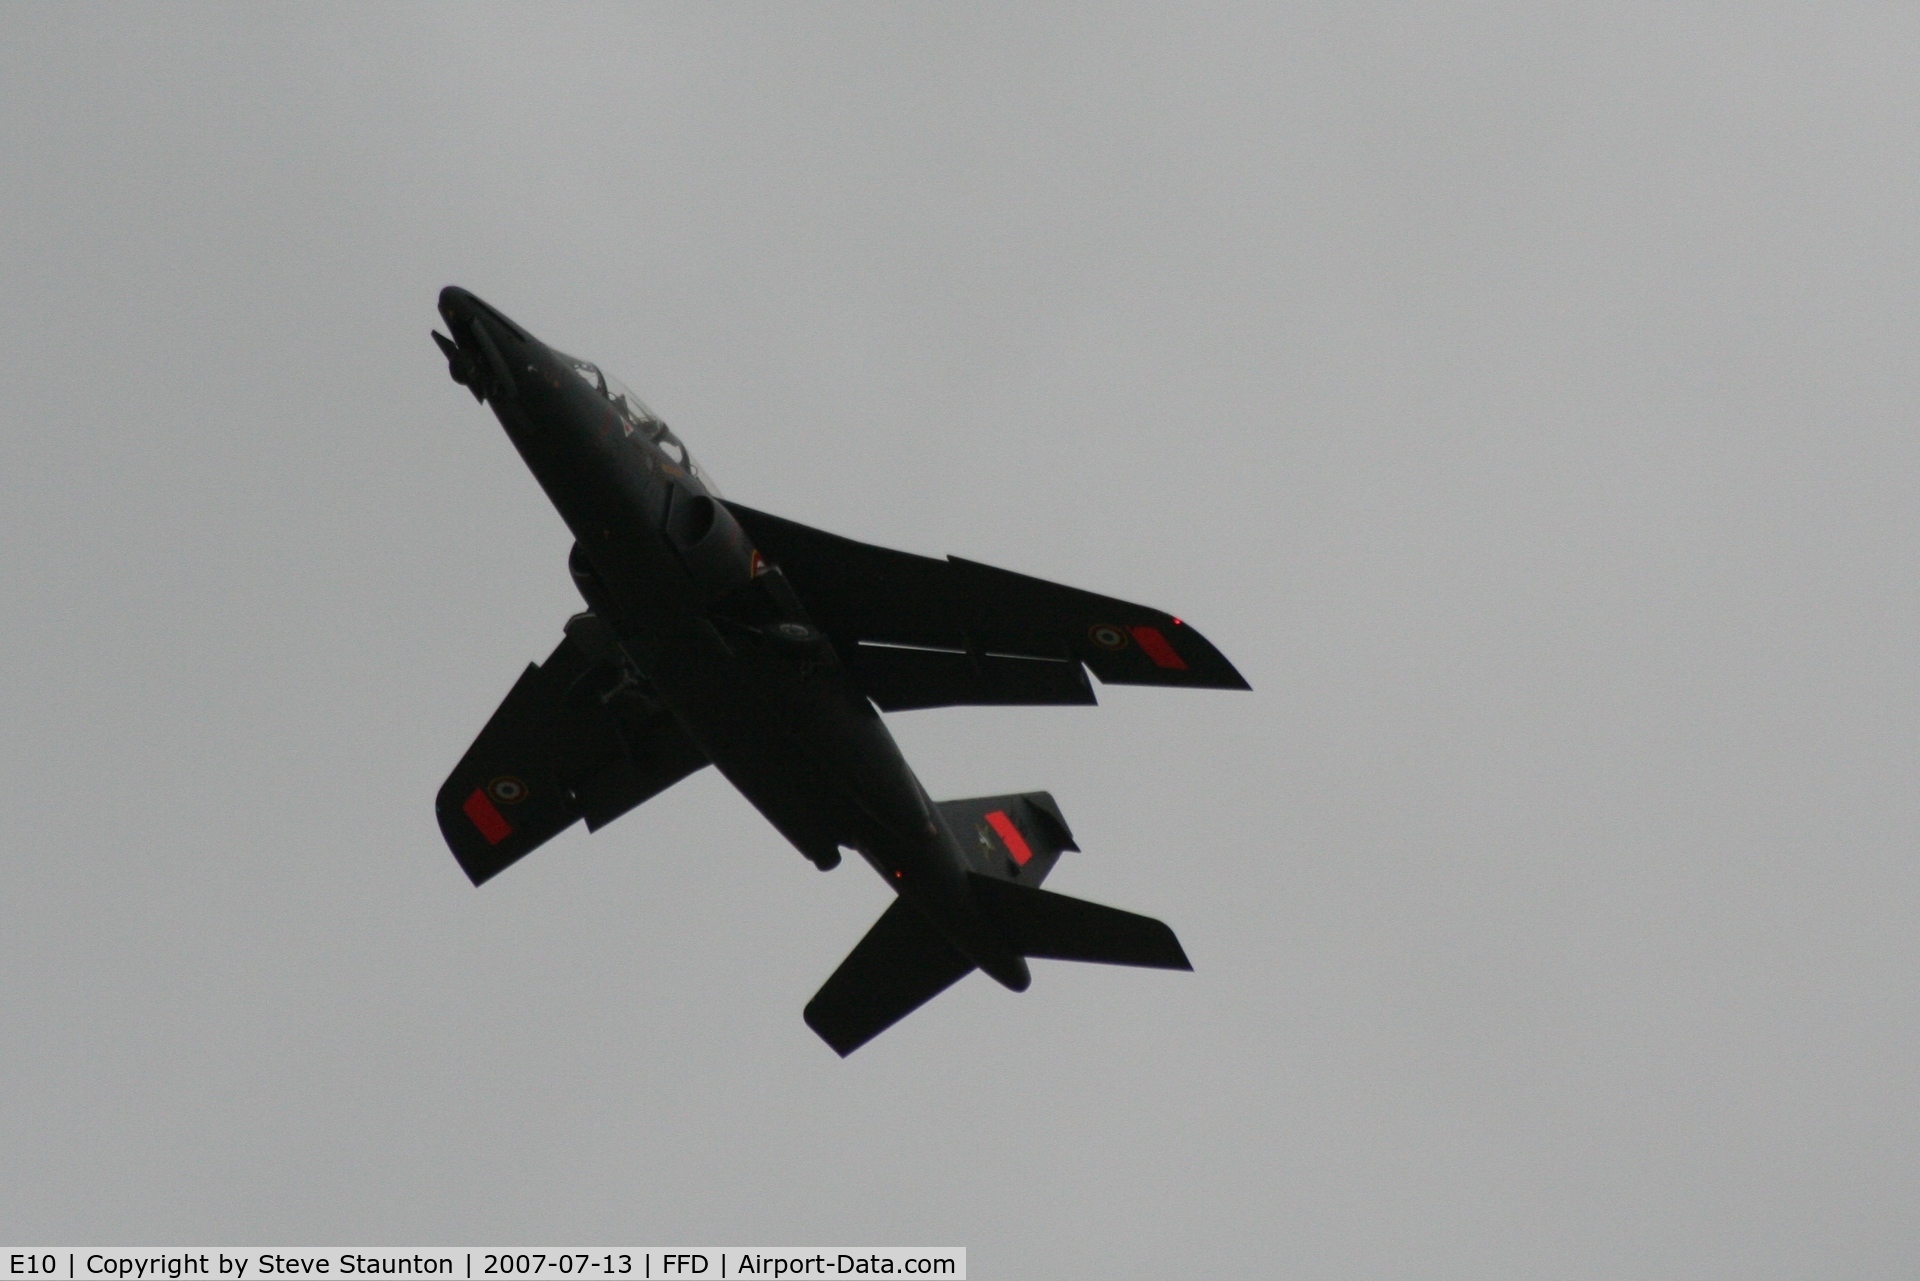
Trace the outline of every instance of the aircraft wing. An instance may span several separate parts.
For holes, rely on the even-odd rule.
[[[436,808],[443,834],[465,873],[478,886],[581,818],[594,831],[709,762],[670,715],[652,699],[627,665],[608,628],[590,612],[569,620],[566,637],[543,665],[529,665],[439,792]]]
[[[729,502],[728,507],[765,559],[779,566],[817,624],[830,635],[869,695],[885,711],[960,704],[1066,704],[1095,702],[1082,666],[1105,683],[1243,689],[1249,686],[1223,655],[1196,630],[1164,612],[955,557],[940,560],[861,543]]]

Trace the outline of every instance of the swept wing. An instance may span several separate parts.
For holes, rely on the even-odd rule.
[[[439,792],[436,807],[442,831],[464,871],[478,886],[580,819],[596,830],[709,762],[673,718],[650,697],[600,619],[587,612],[568,621],[565,638],[544,664],[529,665]]]
[[[726,504],[766,560],[779,565],[816,623],[833,638],[871,698],[885,711],[962,704],[1090,704],[1096,700],[1084,672],[1090,669],[1103,683],[1231,689],[1250,688],[1228,660],[1196,630],[1168,613],[955,557],[940,560],[858,542],[733,503]]]

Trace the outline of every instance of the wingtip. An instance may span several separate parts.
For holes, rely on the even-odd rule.
[[[803,1010],[803,1020],[818,1037],[843,1060],[871,1038],[849,1039],[843,1037],[837,1039],[816,1020],[815,1002],[810,1002]]]
[[[1193,966],[1175,932],[1163,922],[1159,922],[1164,932],[1164,943],[1168,953],[1158,968],[1179,972],[1193,972]]]

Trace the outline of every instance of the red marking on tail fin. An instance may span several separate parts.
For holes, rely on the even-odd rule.
[[[1004,811],[995,810],[985,814],[986,821],[1005,843],[1009,853],[1017,865],[1024,867],[1032,857],[1032,851],[1018,829]]]
[[[481,788],[476,788],[463,804],[463,811],[490,845],[497,845],[514,830]]]
[[[1156,665],[1164,669],[1187,670],[1187,664],[1173,648],[1157,628],[1150,626],[1135,626],[1128,629],[1141,648]]]

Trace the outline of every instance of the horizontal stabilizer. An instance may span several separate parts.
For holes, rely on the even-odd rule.
[[[843,1058],[957,981],[974,968],[906,899],[896,899],[804,1009],[805,1022]]]
[[[1171,928],[1159,920],[977,873],[968,874],[980,907],[1021,956],[1180,970],[1193,969]]]
[[[1057,804],[1048,792],[1029,793],[950,800],[935,804],[959,844],[969,871],[1036,886],[1043,881],[1063,851],[1079,850]]]

